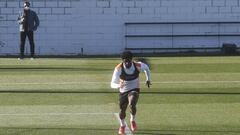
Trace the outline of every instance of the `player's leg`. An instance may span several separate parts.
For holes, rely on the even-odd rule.
[[[20,32],[20,59],[23,59],[24,57],[25,41],[26,39],[26,32]]]
[[[136,131],[137,129],[137,125],[135,119],[136,114],[137,110],[136,106],[138,101],[139,96],[139,92],[135,91],[133,91],[129,93],[128,96],[130,111],[131,114],[129,115],[131,116],[130,119],[131,129],[132,131]]]
[[[128,94],[126,93],[120,93],[119,96],[119,101],[120,113],[119,111],[120,123],[119,134],[125,134],[125,129],[126,125],[125,124],[126,111],[128,104]]]
[[[30,45],[31,57],[32,58],[34,58],[34,56],[35,52],[34,54],[35,49],[34,36],[34,35],[33,31],[29,31],[28,33],[28,37]]]

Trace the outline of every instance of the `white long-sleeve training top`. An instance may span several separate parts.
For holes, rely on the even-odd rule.
[[[122,66],[122,63],[118,64],[115,68],[113,74],[111,82],[111,88],[115,89],[119,89],[120,93],[123,93],[133,89],[140,88],[139,79],[139,77],[136,78],[136,79],[128,81],[124,80],[121,79],[120,76],[122,73],[122,68],[123,66],[125,73],[129,75],[134,74],[135,70],[135,68],[134,63],[135,63],[136,67],[138,71],[144,71],[146,77],[146,81],[150,81],[150,70],[148,66],[144,63],[140,62],[133,62],[132,65],[130,68],[126,68],[124,64]]]

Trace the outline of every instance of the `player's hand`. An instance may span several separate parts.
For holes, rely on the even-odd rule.
[[[149,89],[151,84],[152,85],[150,81],[146,81],[146,84]]]
[[[20,20],[22,22],[24,22],[25,18],[24,20],[24,17],[21,17]]]
[[[124,81],[120,81],[120,88],[123,88],[124,84]]]

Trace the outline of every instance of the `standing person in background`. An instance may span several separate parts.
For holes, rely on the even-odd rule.
[[[35,51],[34,36],[34,31],[36,31],[39,25],[39,20],[37,15],[35,11],[30,10],[30,3],[27,1],[25,1],[24,4],[24,8],[23,13],[20,14],[18,18],[18,21],[20,25],[20,56],[19,58],[20,60],[24,58],[24,53],[26,37],[27,36],[29,40],[30,46],[31,55],[31,59],[34,59],[34,54],[35,56],[34,49]]]
[[[129,51],[124,51],[121,56],[122,60],[122,63],[118,64],[115,68],[112,78],[111,84],[111,88],[118,89],[119,89],[120,92],[119,97],[119,103],[120,111],[119,115],[120,119],[120,123],[119,134],[125,134],[125,127],[126,127],[125,123],[126,111],[128,105],[130,108],[130,122],[132,132],[137,130],[137,125],[135,120],[136,112],[137,112],[136,105],[138,101],[140,91],[139,76],[140,71],[144,71],[146,78],[146,84],[149,88],[151,84],[150,79],[150,72],[149,67],[145,64],[141,62],[138,62],[132,61],[133,54]]]

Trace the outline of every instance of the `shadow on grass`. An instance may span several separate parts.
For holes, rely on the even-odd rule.
[[[90,67],[92,68],[86,67],[82,68],[84,67],[9,67],[5,68],[1,67],[0,66],[1,72],[8,71],[95,71],[93,72],[100,71],[108,71],[113,69],[101,68],[96,68]]]
[[[140,129],[142,130],[137,130],[139,131],[133,134],[144,135],[183,135],[187,133],[195,134],[202,133],[200,134],[216,133],[216,134],[223,135],[227,133],[232,133],[239,134],[240,132],[240,131],[213,131],[215,130],[211,131],[197,130],[156,130]]]
[[[98,135],[98,133],[104,134],[105,133],[113,133],[117,132],[117,129],[113,128],[99,128],[81,127],[77,128],[67,127],[49,127],[47,128],[43,127],[37,128],[39,127],[33,128],[35,127],[1,127],[0,130],[0,134],[2,133],[6,133],[3,135],[13,135],[22,134],[41,133],[47,133],[47,135],[50,133],[52,135],[57,135],[58,133],[71,134],[75,133],[73,134],[85,133],[93,133],[97,135]],[[134,132],[134,134],[139,135],[182,135],[189,134],[193,135],[214,133],[215,134],[221,135],[230,134],[240,134],[240,130],[231,131],[231,130],[207,130],[184,130],[161,130],[145,129],[141,129],[136,132]]]
[[[61,135],[64,134],[64,135],[73,134],[89,133],[93,133],[97,135],[101,133],[101,134],[108,133],[117,132],[117,130],[116,129],[98,128],[50,128],[34,128],[28,127],[30,128],[24,127],[25,128],[17,127],[6,127],[4,128],[0,128],[0,134],[4,133],[4,135],[19,135],[17,134],[26,135],[31,135],[35,133],[38,133],[50,135],[57,135],[61,133]]]
[[[6,134],[5,135],[25,134],[37,133],[42,133],[46,134],[56,135],[59,133],[69,134],[84,133],[82,132],[86,133],[90,132],[96,134],[96,135],[99,133],[113,133],[118,131],[116,129],[108,128],[50,128],[34,128],[28,127],[30,128],[23,127],[25,128],[17,127],[6,127],[4,128],[0,128],[0,133],[2,133],[6,132]],[[240,131],[217,131],[211,130],[213,131],[197,130],[157,130],[141,129],[134,133],[134,134],[139,135],[183,135],[187,133],[188,134],[196,135],[199,134],[204,134],[213,133],[221,135],[232,133],[233,134],[239,134],[240,132]]]
[[[42,94],[47,93],[68,94],[72,94],[76,93],[83,94],[107,94],[120,93],[117,91],[90,91],[72,90],[48,90],[41,89],[37,90],[0,90],[0,93],[44,93]],[[163,92],[165,91],[161,92],[145,91],[140,93],[143,94],[153,94],[160,95],[164,94],[169,95],[188,95],[186,94],[193,95],[205,95],[203,94],[210,95],[239,95],[240,93],[240,92]]]

